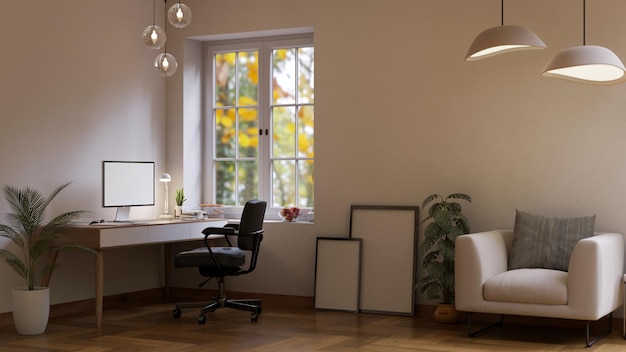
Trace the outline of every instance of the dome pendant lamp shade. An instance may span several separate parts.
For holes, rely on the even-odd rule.
[[[596,85],[608,85],[621,83],[626,81],[626,70],[623,64],[616,54],[609,49],[601,46],[590,45],[586,45],[586,1],[583,0],[583,45],[566,49],[557,54],[546,66],[542,72],[543,76],[565,79],[565,80]]]
[[[607,48],[600,46],[586,45],[565,49],[558,54],[546,65],[542,73],[543,76],[559,78],[571,81],[601,85],[606,85],[622,83],[626,80],[626,69],[621,61],[614,52]]]
[[[490,28],[480,33],[471,44],[466,56],[466,61],[473,61],[508,52],[526,50],[544,49],[546,46],[542,40],[531,30],[525,27],[517,25],[503,25]]]

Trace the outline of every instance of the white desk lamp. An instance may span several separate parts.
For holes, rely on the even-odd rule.
[[[162,219],[169,219],[173,218],[173,216],[169,214],[168,200],[169,198],[168,189],[168,185],[171,181],[171,177],[168,173],[164,173],[160,176],[159,181],[164,183],[165,187],[164,209],[164,213],[159,217]]]

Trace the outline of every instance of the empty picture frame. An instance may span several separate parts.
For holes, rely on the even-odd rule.
[[[350,238],[359,238],[363,240],[361,267],[360,299],[359,312],[374,313],[414,316],[415,283],[418,224],[418,206],[387,206],[365,205],[352,205],[350,213]]]
[[[315,288],[315,309],[352,311],[357,312],[359,305],[359,296],[360,264],[362,240],[358,239],[326,237],[318,237],[316,245]]]

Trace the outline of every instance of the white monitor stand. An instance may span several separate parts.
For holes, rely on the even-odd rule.
[[[130,207],[117,207],[115,219],[114,221],[117,222],[129,222],[129,219]]]

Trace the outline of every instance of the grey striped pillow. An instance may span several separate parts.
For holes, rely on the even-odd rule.
[[[543,268],[567,271],[571,255],[576,244],[580,239],[592,236],[594,232],[595,222],[595,216],[567,218],[546,217],[516,210],[512,248],[509,257],[509,270],[523,268]]]

